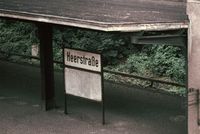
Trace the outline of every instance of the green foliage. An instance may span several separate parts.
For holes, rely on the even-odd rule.
[[[101,52],[103,55],[104,59],[104,63],[109,64],[114,64],[118,63],[121,58],[125,57],[129,54],[128,51],[129,47],[127,45],[127,38],[120,35],[105,33],[97,32],[93,31],[89,31],[74,29],[70,29],[68,28],[63,30],[55,29],[54,31],[55,35],[54,36],[54,43],[58,45],[58,46],[62,46],[62,44],[66,44],[64,45],[71,48],[76,48],[85,50],[97,52]]]
[[[90,51],[101,52],[103,56],[104,65],[113,70],[122,71],[139,75],[153,77],[163,79],[161,78],[166,78],[169,80],[177,82],[184,83],[186,79],[185,58],[182,53],[181,48],[171,46],[163,45],[150,45],[146,46],[142,45],[132,44],[131,45],[129,37],[122,34],[106,33],[94,31],[89,31],[77,29],[69,28],[63,28],[56,27],[54,30],[53,42],[54,50],[54,60],[62,61],[62,48],[64,44],[67,47],[73,48],[77,48]],[[26,23],[9,21],[0,20],[0,50],[8,52],[21,53],[19,54],[31,55],[31,45],[40,44],[35,34],[37,29],[34,25]],[[126,79],[122,79],[127,82],[135,81],[133,82],[139,85],[143,85],[150,84],[147,82],[142,82],[138,80]],[[176,89],[169,88],[173,91],[182,93],[186,90],[176,88]],[[119,77],[109,75],[105,76],[112,79],[119,79]],[[11,58],[20,61],[20,57],[13,57]],[[56,68],[60,68],[57,65]]]
[[[186,71],[185,60],[184,56],[180,53],[181,51],[181,49],[177,47],[162,45],[161,46],[157,45],[153,45],[153,46],[151,49],[152,54],[151,55],[151,61],[152,59],[151,65],[152,71],[153,73],[158,75],[159,76],[167,76],[178,82],[184,83],[185,79]]]
[[[137,72],[139,74],[144,74],[148,75],[147,72],[150,68],[149,67],[151,66],[149,66],[151,63],[151,58],[149,57],[144,53],[140,53],[138,54],[133,54],[129,56],[126,63],[127,67],[128,69],[129,67],[129,72],[131,73],[133,72]]]
[[[30,24],[20,22],[6,21],[1,20],[0,23],[0,43],[1,45],[0,50],[8,52],[13,52],[23,54],[30,54],[31,47],[29,46],[33,45],[31,44],[37,42],[37,40],[35,36],[35,28]]]
[[[150,77],[168,77],[172,80],[177,82],[184,83],[186,79],[185,77],[186,75],[185,58],[181,53],[181,49],[177,47],[170,46],[164,45],[154,45],[150,46],[146,46],[139,52],[130,55],[124,63],[115,67],[118,71],[124,71],[130,73],[134,73]]]

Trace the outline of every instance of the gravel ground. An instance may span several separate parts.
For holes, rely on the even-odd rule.
[[[183,105],[183,99],[178,97],[170,96],[148,91],[143,89],[105,82],[106,115],[106,125],[101,125],[101,104],[78,98],[71,96],[68,99],[69,114],[65,116],[63,109],[64,109],[63,80],[62,72],[55,72],[56,94],[57,109],[46,112],[41,109],[40,102],[40,72],[39,68],[0,61],[0,134],[187,134],[185,112]]]

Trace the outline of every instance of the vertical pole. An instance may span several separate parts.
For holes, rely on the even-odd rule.
[[[102,90],[102,124],[105,125],[105,103],[104,90],[104,78],[103,71],[103,67],[102,62],[103,64],[102,59],[102,53],[101,55],[101,76]]]
[[[65,107],[64,112],[67,116],[68,113],[67,104],[67,94],[65,92]]]
[[[67,103],[67,95],[65,87],[65,47],[64,43],[62,47],[63,61],[63,73],[64,87],[65,100],[64,109],[64,113],[67,114],[68,114]]]
[[[200,125],[199,115],[200,117],[199,108],[199,96],[200,92],[199,89],[196,90],[197,94],[196,92],[197,97],[196,95],[197,99],[196,97],[197,101],[197,111],[198,109],[197,113],[198,121],[197,119],[197,124]]]
[[[198,124],[200,127],[200,90],[198,90],[198,105],[197,103],[198,107]]]
[[[105,108],[104,95],[104,91],[101,93],[103,94],[102,97],[102,124],[105,125]],[[104,84],[102,81],[102,89],[103,87],[104,88],[103,84]],[[103,80],[103,75],[102,78]],[[103,90],[104,90],[105,89],[103,89]]]
[[[189,104],[188,100],[189,101],[188,97],[189,93],[188,82],[188,37],[186,36],[183,40],[184,48],[183,46],[184,51],[183,49],[184,53],[185,59],[185,66],[186,76],[185,80],[186,90],[185,88],[186,92],[186,100],[185,101],[187,102],[183,103],[186,105],[186,110],[185,114],[187,118],[186,127],[185,125],[187,133],[188,131],[188,107],[189,109],[188,102]],[[188,33],[187,34],[188,36]]]
[[[43,23],[38,23],[38,32],[40,43],[40,58],[41,76],[41,82],[42,104],[42,108],[45,110],[49,110],[55,108],[55,100],[54,81],[54,74],[53,59],[53,55],[52,36],[52,25]]]

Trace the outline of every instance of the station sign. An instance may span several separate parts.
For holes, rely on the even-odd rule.
[[[83,51],[77,50],[66,48],[65,49],[65,65],[78,68],[84,69],[88,70],[93,71],[101,72],[101,55],[99,54]]]
[[[64,57],[65,69],[64,67],[65,75],[65,88],[66,94],[68,94],[88,99],[98,101],[102,101],[102,75],[101,54],[72,49],[66,48],[64,50]]]

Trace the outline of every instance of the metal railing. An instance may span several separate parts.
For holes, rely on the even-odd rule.
[[[142,80],[146,81],[150,81],[150,87],[152,87],[154,83],[159,83],[173,86],[180,87],[186,87],[186,85],[174,82],[165,81],[152,78],[140,76],[131,74],[129,74],[122,72],[113,71],[105,69],[102,70],[106,73],[107,73],[115,75],[119,75],[125,77],[133,78]],[[0,53],[9,55],[10,56],[18,56],[29,59],[33,59],[40,60],[40,58],[36,56],[30,56],[21,54],[13,53],[8,52],[0,51]],[[54,59],[54,63],[58,64],[63,65],[63,62],[59,61],[55,61]]]
[[[108,70],[104,69],[103,71],[107,73],[108,73],[116,75],[121,75],[121,76],[133,78],[142,80],[149,81],[151,82],[150,86],[152,87],[154,83],[158,83],[170,85],[178,87],[187,87],[185,85],[178,83],[166,81],[156,79],[152,78],[145,77],[136,75],[130,74],[119,72]]]

